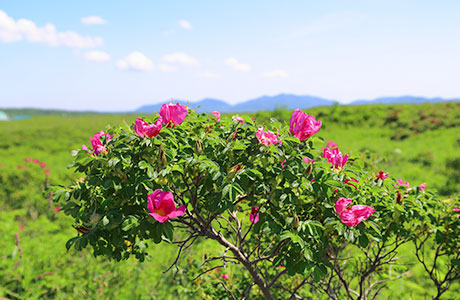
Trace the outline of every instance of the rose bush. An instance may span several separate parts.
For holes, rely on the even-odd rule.
[[[459,220],[453,212],[454,203],[440,201],[429,191],[402,185],[389,174],[374,174],[365,169],[362,161],[348,154],[343,156],[334,143],[324,149],[324,140],[317,135],[322,122],[299,110],[294,111],[289,126],[275,121],[268,124],[258,124],[248,116],[221,119],[219,114],[198,114],[179,104],[163,105],[155,120],[140,119],[131,127],[112,128],[96,137],[92,154],[85,150],[75,150],[71,167],[85,175],[72,186],[52,188],[54,198],[66,213],[75,219],[76,235],[66,244],[79,250],[91,245],[95,255],[104,255],[120,261],[133,256],[142,261],[148,256],[149,243],[174,242],[179,246],[178,257],[171,267],[178,265],[182,251],[200,238],[207,238],[224,247],[222,255],[206,259],[203,268],[219,261],[239,264],[249,277],[232,286],[220,283],[233,298],[264,297],[268,299],[300,298],[311,293],[305,286],[311,286],[316,294],[321,293],[332,299],[367,299],[377,295],[386,282],[408,275],[404,270],[392,274],[391,267],[396,263],[401,245],[413,243],[418,260],[427,267],[431,258],[424,257],[424,245],[429,244],[438,247],[445,267],[435,263],[432,271],[436,297],[440,296],[459,275]],[[164,126],[155,125],[152,132],[149,127],[161,121]],[[197,278],[208,271],[204,269]],[[360,204],[348,207],[352,202]]]

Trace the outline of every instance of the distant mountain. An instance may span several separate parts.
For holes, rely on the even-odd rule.
[[[355,105],[378,104],[414,104],[429,103],[433,103],[451,101],[460,101],[460,98],[454,99],[446,99],[438,97],[434,98],[430,98],[413,96],[399,96],[395,97],[383,97],[377,98],[373,100],[355,100],[347,105]]]
[[[224,101],[217,99],[208,98],[195,102],[188,102],[190,107],[200,113],[205,112],[209,112],[212,110],[218,111],[222,113],[267,111],[272,111],[277,108],[284,108],[291,110],[298,108],[303,109],[320,106],[330,106],[338,101],[318,97],[305,95],[280,94],[275,96],[263,96],[258,98],[252,99],[233,105],[229,104]],[[346,105],[386,104],[411,104],[432,103],[450,101],[460,101],[460,98],[453,99],[435,98],[430,98],[411,96],[400,96],[396,97],[383,97],[372,100],[356,100]],[[166,101],[162,103],[151,105],[145,105],[134,111],[136,113],[150,113],[159,112],[160,108],[163,103],[168,103],[172,101]],[[182,104],[187,104],[187,102],[182,100],[174,101],[174,103],[178,102]]]
[[[280,94],[275,96],[264,96],[233,105],[227,103],[221,100],[208,98],[195,102],[190,102],[189,105],[192,109],[196,109],[197,112],[209,112],[212,110],[218,111],[222,113],[241,112],[271,111],[277,108],[295,109],[296,108],[304,109],[317,106],[326,106],[331,105],[337,101],[311,96],[306,96],[287,94]],[[164,103],[168,103],[171,101],[167,101],[160,104],[150,105],[145,105],[134,111],[138,113],[152,113],[160,110],[161,105]],[[173,103],[178,102],[185,105],[187,102],[182,100],[178,100]]]

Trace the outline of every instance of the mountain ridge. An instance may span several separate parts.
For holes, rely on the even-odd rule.
[[[358,99],[346,104],[340,104],[338,101],[310,95],[298,95],[281,93],[277,95],[271,96],[266,95],[235,104],[230,104],[222,100],[213,98],[205,98],[201,100],[192,102],[181,100],[172,101],[175,103],[187,104],[193,109],[195,109],[198,113],[214,111],[218,111],[222,113],[244,113],[260,111],[271,111],[282,107],[290,110],[298,108],[304,109],[321,106],[329,106],[336,103],[340,105],[356,105],[379,104],[413,104],[432,103],[454,101],[460,101],[460,98],[449,98],[412,96],[408,95],[402,96],[397,96],[379,97],[372,100],[366,100]],[[162,104],[172,102],[170,101],[165,101],[157,104],[144,105],[133,111],[135,113],[149,113],[158,112]]]

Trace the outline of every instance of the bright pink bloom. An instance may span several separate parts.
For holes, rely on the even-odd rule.
[[[280,143],[282,141],[277,139],[278,137],[278,133],[276,136],[273,132],[269,131],[264,131],[264,127],[260,126],[257,131],[256,134],[256,136],[260,143],[265,144],[263,145],[269,146],[272,144]]]
[[[81,148],[83,150],[89,151],[88,150],[88,149],[86,145],[84,143]]]
[[[376,178],[383,180],[387,178],[389,175],[388,171],[387,173],[385,173],[381,170],[380,170],[378,175],[376,175]]]
[[[178,103],[176,104],[163,104],[160,109],[159,113],[162,119],[162,124],[167,126],[168,127],[174,127],[181,124],[187,116],[188,110],[186,106]]]
[[[336,201],[335,208],[336,212],[339,214],[340,214],[345,210],[348,205],[352,203],[352,199],[344,198],[340,198]]]
[[[308,115],[299,109],[296,109],[292,114],[290,121],[290,133],[301,141],[307,139],[319,131],[322,124],[320,120],[317,121],[314,116]]]
[[[46,163],[42,162],[41,161],[40,166],[41,168],[45,168],[46,167]]]
[[[61,210],[61,207],[60,206],[56,206],[54,209],[54,212],[57,213]]]
[[[352,199],[343,198],[339,198],[336,203],[335,208],[336,212],[340,215],[341,222],[348,226],[353,227],[357,225],[364,220],[368,219],[376,210],[372,207],[361,205],[354,205],[347,208],[348,205],[352,203]]]
[[[228,278],[229,280],[229,276],[226,274],[222,274],[222,278],[227,280]]]
[[[303,162],[307,164],[311,162],[312,163],[316,162],[314,161],[316,160],[312,160],[307,157],[303,157],[305,158],[303,160],[305,161]]]
[[[251,212],[249,216],[250,220],[250,221],[252,224],[256,224],[259,220],[259,208],[256,206],[252,206]]]
[[[326,148],[331,148],[329,149],[336,148],[339,146],[337,144],[332,141],[329,141],[327,145],[326,144]]]
[[[406,189],[409,189],[409,182],[406,181],[405,183],[403,179],[398,179],[397,182],[399,186],[406,186]]]
[[[104,137],[106,137],[106,142],[107,142],[114,136],[108,135],[110,134],[103,132],[105,131],[101,131],[97,133],[92,137],[90,137],[91,145],[92,143],[93,153],[96,155],[98,155],[107,151],[105,145],[101,142],[101,138]]]
[[[286,162],[286,161],[285,159],[282,163],[281,161],[281,165],[284,170],[285,165],[284,167],[284,165]]]
[[[424,183],[420,185],[419,186],[419,190],[422,191],[425,189],[426,189],[427,185],[428,184]]]
[[[220,121],[221,115],[219,112],[215,111],[211,111],[212,114],[216,117],[217,121]]]
[[[185,205],[183,205],[176,209],[173,196],[171,192],[168,192],[157,189],[152,193],[148,195],[148,210],[152,213],[149,213],[154,219],[161,223],[168,221],[170,219],[178,217],[184,214],[186,209]]]
[[[460,210],[458,207],[456,207],[452,210],[455,212],[459,212]],[[460,214],[457,214],[457,218],[460,218]]]
[[[162,119],[160,116],[154,124],[149,124],[141,118],[136,119],[134,128],[137,134],[142,138],[145,136],[151,138],[157,136],[160,131],[162,127]]]
[[[31,161],[30,157],[26,157],[25,160],[25,162],[30,162]]]
[[[240,122],[241,124],[245,122],[243,118],[242,118],[237,115],[236,115],[232,117],[233,121],[233,122],[237,123],[235,122]]]
[[[352,181],[358,183],[360,182],[358,180],[354,178],[349,178],[351,179],[345,179],[343,183],[354,187],[356,189],[357,189],[356,184],[355,186],[352,182],[351,184]]]
[[[256,118],[251,118],[251,119],[254,123],[256,120]]]
[[[35,158],[34,160],[33,158],[33,163],[38,164],[39,162],[39,160]]]
[[[323,157],[328,159],[328,162],[332,164],[332,165],[335,169],[339,169],[343,168],[343,167],[347,161],[349,156],[348,154],[344,156],[342,154],[339,150],[338,148],[331,149],[327,148],[326,147],[323,151]]]

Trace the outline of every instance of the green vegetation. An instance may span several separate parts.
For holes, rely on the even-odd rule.
[[[37,116],[28,120],[0,123],[0,237],[0,296],[15,299],[55,298],[60,299],[85,298],[152,299],[205,298],[208,293],[209,285],[221,293],[221,299],[228,296],[218,283],[223,270],[216,270],[195,281],[190,280],[202,268],[201,261],[219,250],[202,241],[193,253],[188,250],[180,264],[182,269],[176,273],[174,269],[166,274],[161,274],[174,260],[177,251],[174,246],[163,243],[147,250],[153,257],[152,261],[141,264],[132,258],[119,264],[100,258],[94,258],[89,250],[78,252],[72,249],[67,253],[65,246],[66,241],[76,233],[72,226],[72,221],[61,212],[55,212],[53,205],[42,191],[47,184],[70,184],[80,176],[66,168],[71,161],[70,150],[80,149],[82,144],[89,145],[89,137],[110,124],[114,126],[124,122],[131,124],[136,116],[107,115],[67,116]],[[446,201],[455,201],[459,190],[460,138],[458,132],[460,117],[460,102],[422,105],[334,107],[314,109],[307,111],[323,121],[321,136],[338,144],[342,152],[362,156],[369,165],[410,182],[411,187],[426,182],[429,189],[437,189]],[[434,292],[424,289],[430,282],[419,265],[410,270],[411,279],[391,282],[392,294],[382,294],[381,298],[399,299],[410,295],[414,298],[432,296]],[[288,123],[291,111],[278,110],[272,113],[258,113],[253,115],[259,121],[267,121],[272,117]],[[224,272],[230,275],[229,284],[251,279],[242,277],[235,268],[228,265]],[[451,300],[458,292],[459,286],[457,282],[444,297]],[[46,168],[23,160],[27,157],[45,162]],[[408,251],[407,257],[414,255]],[[44,173],[49,168],[49,175]]]

